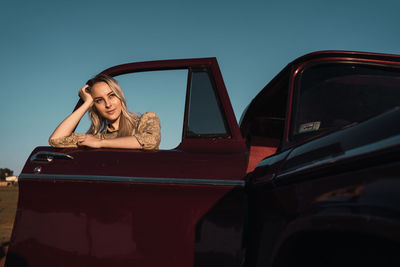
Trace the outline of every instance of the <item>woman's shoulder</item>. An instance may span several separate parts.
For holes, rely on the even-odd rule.
[[[144,127],[146,125],[160,125],[160,121],[158,115],[154,112],[146,112],[139,117],[138,125],[139,129],[140,127]]]
[[[161,128],[160,121],[156,113],[152,112],[147,112],[140,116],[139,122],[136,129],[135,135],[139,143],[142,145],[143,149],[158,149],[159,144],[161,139],[161,134],[160,132]]]
[[[154,112],[147,112],[143,114],[142,114],[139,119],[142,121],[143,120],[154,119],[158,119],[158,115]]]

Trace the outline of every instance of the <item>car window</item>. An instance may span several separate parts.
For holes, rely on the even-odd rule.
[[[196,137],[225,136],[229,135],[227,124],[222,112],[220,102],[215,91],[215,87],[207,71],[193,71],[191,76],[190,85],[190,93],[189,97],[187,122],[186,137]]]
[[[131,73],[114,77],[120,85],[125,95],[127,103],[127,109],[140,115],[146,112],[155,112],[159,116],[161,124],[161,138],[160,149],[171,149],[177,147],[181,141],[182,135],[185,102],[188,74],[188,70],[172,70],[154,71]],[[86,132],[91,124],[86,114],[75,132]]]
[[[295,109],[292,126],[292,134],[295,139],[305,135],[322,133],[328,131],[334,130],[364,121],[365,120],[400,105],[400,74],[399,69],[394,67],[350,62],[351,63],[329,63],[317,64],[304,69],[296,79]]]
[[[142,72],[117,76],[116,78],[125,92],[129,109],[140,114],[151,111],[157,113],[161,122],[161,140],[160,149],[171,149],[176,147],[181,142],[183,123],[186,90],[187,84],[188,70],[166,70],[164,71],[158,71]]]

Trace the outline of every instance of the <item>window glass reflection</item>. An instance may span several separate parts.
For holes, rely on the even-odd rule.
[[[207,72],[193,72],[191,77],[189,105],[187,130],[186,135],[189,136],[214,135],[219,136],[227,134],[227,131],[223,116],[214,90],[213,85]]]

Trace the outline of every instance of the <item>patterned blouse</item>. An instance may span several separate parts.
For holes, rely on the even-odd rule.
[[[147,112],[142,115],[136,122],[136,126],[131,134],[136,137],[138,141],[142,146],[142,148],[147,150],[158,149],[159,144],[161,139],[160,128],[160,121],[156,113],[151,112]],[[64,148],[67,147],[78,147],[78,137],[83,134],[72,133],[70,136],[49,140],[49,144],[54,147]],[[97,134],[94,136],[100,139],[112,139],[117,137],[118,130],[113,130],[107,127],[105,131]]]

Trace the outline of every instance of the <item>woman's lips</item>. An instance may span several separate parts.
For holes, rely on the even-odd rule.
[[[111,114],[113,114],[115,112],[115,108],[114,110],[106,111],[106,113]]]

